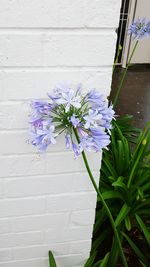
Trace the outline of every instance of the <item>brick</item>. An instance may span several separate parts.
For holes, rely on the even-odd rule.
[[[49,66],[53,64],[53,66],[64,66],[62,65],[69,66],[99,66],[101,65],[108,66],[113,64],[114,57],[112,51],[114,51],[116,43],[116,34],[112,33],[112,34],[89,34],[77,34],[73,35],[69,34],[63,35],[57,35],[47,34],[43,38],[43,42],[45,43],[44,48],[44,65]],[[100,47],[105,47],[105,49],[100,49]],[[106,52],[104,52],[107,51],[107,55]]]
[[[49,248],[49,245],[46,245],[22,247],[19,248],[19,247],[13,249],[14,259],[17,260],[22,260],[38,258],[43,257],[47,258],[48,250],[51,249],[56,256],[61,255],[67,255],[69,252],[69,244],[67,243],[60,243],[56,244],[51,244]]]
[[[87,174],[88,173],[83,172],[81,173],[61,174],[57,175],[53,175],[39,176],[20,178],[18,177],[17,179],[13,178],[8,179],[4,179],[4,193],[5,197],[9,198],[10,197],[24,197],[40,195],[58,194],[74,192],[92,191],[94,190],[91,182]],[[98,174],[96,174],[95,177],[96,182],[98,182]]]
[[[85,0],[86,2],[85,16],[86,26],[90,28],[94,27],[98,28],[103,27],[114,27],[114,28],[118,27],[119,20],[119,16],[121,1],[119,0],[105,0],[105,4],[103,1],[97,0]]]
[[[89,34],[86,33],[82,34],[55,34],[51,33],[39,34],[40,33],[32,34],[0,34],[0,47],[1,53],[0,62],[0,66],[66,66],[99,66],[101,65],[108,66],[113,64],[114,57],[113,52],[115,50],[116,38],[116,34],[112,32],[108,34],[99,33]],[[100,49],[100,47],[105,47],[105,49]]]
[[[48,247],[46,246],[41,245],[39,246],[33,246],[23,247],[19,248],[19,247],[13,249],[14,259],[17,260],[27,260],[36,258],[40,258],[47,257],[48,249]]]
[[[56,165],[56,162],[59,162],[59,169],[58,166],[53,164],[51,155],[48,155],[46,163],[46,172],[47,174],[51,172],[53,167],[53,172],[59,173],[66,172],[85,171],[85,166],[84,166],[82,158],[80,157],[76,159],[74,159],[74,157],[73,153],[68,153],[62,154],[63,156],[63,161],[59,160],[59,156],[57,156],[53,155],[53,160],[55,160],[55,163]],[[92,170],[95,171],[99,170],[101,158],[101,154],[97,153],[98,154],[94,153],[90,152],[92,153],[87,153],[87,157],[90,163],[90,165]],[[51,161],[52,165],[50,163]],[[73,159],[75,160],[72,160]]]
[[[21,102],[14,102],[10,103],[6,102],[1,102],[0,105],[0,129],[3,130],[7,129],[7,130],[19,128],[22,129],[26,129],[25,131],[27,134],[27,128],[29,127],[28,123],[29,117],[28,119],[29,111],[29,103]],[[4,138],[2,132],[0,132],[2,138]],[[4,150],[9,149],[7,145],[7,148],[6,145]],[[10,133],[9,132],[5,132],[5,134],[7,133],[8,137]],[[11,131],[12,137],[13,139],[13,134]],[[2,148],[2,143],[1,146]],[[19,133],[18,134],[19,136]],[[20,149],[21,151],[21,148]]]
[[[40,259],[34,259],[34,260],[18,261],[13,261],[9,262],[1,263],[0,264],[1,267],[44,267],[42,266],[47,267],[47,264],[48,260]]]
[[[45,240],[46,244],[48,244],[55,243],[57,239],[59,242],[78,241],[82,240],[89,239],[92,237],[92,231],[91,227],[71,227],[73,228],[69,228],[55,229],[57,230],[51,229],[45,232]]]
[[[11,2],[8,0],[3,0],[1,5],[0,14],[0,27],[21,27],[19,28],[27,27],[34,27],[38,28],[40,27],[49,28],[56,27],[60,28],[65,27],[73,28],[80,27],[98,27],[96,28],[105,27],[117,27],[119,15],[120,1],[116,0],[105,0],[105,2],[94,0],[92,1],[88,0],[84,1],[76,0],[77,1],[69,0],[54,0],[56,1],[48,0],[42,0],[44,1],[36,0],[27,0],[21,3],[17,0]]]
[[[70,219],[70,226],[77,226],[92,225],[94,224],[95,211],[93,210],[88,210],[84,211],[78,211],[72,212]]]
[[[0,249],[0,262],[8,261],[13,260],[13,256],[12,249],[8,248],[10,249]]]
[[[14,218],[11,219],[12,231],[15,232],[24,232],[46,230],[53,228],[65,227],[68,225],[69,221],[69,213],[60,213],[58,214],[46,214],[35,216],[26,216]]]
[[[4,183],[3,179],[0,179],[0,199],[4,197]]]
[[[64,194],[56,196],[51,196],[47,198],[47,207],[49,212],[54,212],[71,211],[80,210],[93,209],[95,208],[95,204],[96,196],[95,192],[90,192],[86,193],[78,193]]]
[[[1,219],[2,217],[13,216],[24,215],[39,214],[44,213],[45,209],[45,199],[43,198],[27,198],[29,199],[24,199],[6,200],[0,200],[0,210],[1,210],[0,215]]]
[[[0,173],[1,177],[21,176],[47,174],[53,174],[75,172],[85,171],[85,167],[83,163],[82,158],[74,159],[74,157],[73,152],[69,152],[67,153],[50,153],[43,156],[37,155],[38,154],[33,155],[7,156],[0,157],[1,164],[0,167]],[[91,153],[87,155],[92,169],[97,171],[98,169],[99,171],[101,156],[97,153]],[[62,158],[63,156],[63,161],[61,160]],[[59,167],[58,165],[59,162]]]
[[[31,35],[29,36],[25,34],[24,35],[8,34],[0,34],[0,48],[1,52],[0,59],[0,66],[37,66],[42,65],[43,58],[43,54],[42,52],[43,48],[43,44],[42,40],[41,35]]]
[[[42,98],[42,99],[46,97],[47,92],[51,92],[56,84],[61,81],[71,81],[72,85],[75,86],[79,83],[82,83],[84,89],[89,90],[89,88],[94,87],[98,89],[104,94],[108,95],[110,90],[111,81],[111,77],[112,69],[107,67],[103,68],[99,67],[94,69],[83,68],[79,68],[78,70],[74,68],[69,70],[69,68],[57,68],[41,69],[18,69],[6,70],[0,71],[0,89],[0,100],[22,100],[20,103],[16,102],[12,102],[9,106],[9,102],[5,104],[0,104],[0,113],[5,114],[5,110],[15,112],[13,122],[16,123],[18,119],[17,112],[20,111],[22,119],[24,123],[23,127],[26,127],[25,115],[27,116],[29,112],[29,100],[36,98]],[[21,121],[19,118],[19,123],[18,128],[20,127]],[[11,123],[12,128],[14,128],[13,123]],[[12,84],[14,89],[16,90],[12,90]],[[16,119],[15,121],[15,116],[17,116]],[[10,116],[10,113],[7,114]],[[27,102],[24,101],[27,100]],[[8,119],[7,122],[8,125]]]
[[[5,196],[8,197],[25,197],[35,195],[56,194],[68,192],[73,191],[72,183],[73,181],[71,175],[57,175],[59,176],[53,175],[55,176],[37,177],[33,177],[35,178],[30,177],[23,179],[12,179],[6,180],[5,187]]]
[[[82,240],[84,241],[79,241],[71,242],[70,244],[70,248],[69,253],[72,254],[80,254],[82,250],[83,253],[87,253],[85,252],[90,251],[91,245],[91,240]]]
[[[42,27],[46,28],[53,27],[79,27],[84,24],[84,14],[83,16],[84,8],[84,1],[76,0],[77,1],[69,0],[62,1],[56,0],[55,1],[49,0],[42,0],[44,1],[36,0],[27,0],[21,3],[17,0],[16,0],[11,3],[7,0],[2,3],[1,9],[1,13],[0,26],[3,27]]]
[[[28,131],[27,129],[22,131],[23,130],[9,131],[5,130],[0,132],[0,142],[1,152],[3,155],[20,154],[36,153],[36,155],[38,151],[35,146],[31,145],[31,139],[29,132],[30,126],[28,123],[27,128],[28,126]],[[65,145],[65,140],[63,135],[57,137],[57,145],[51,145],[49,148],[49,152],[59,152],[63,151],[67,152]],[[24,125],[26,125],[28,119],[29,122],[29,118],[27,117]],[[5,141],[6,143],[7,141],[7,147],[6,145]]]
[[[81,253],[83,254],[70,255],[66,256],[62,256],[58,258],[56,256],[57,266],[59,267],[63,266],[62,265],[66,267],[70,267],[74,265],[78,267],[79,265],[84,266],[86,260],[89,255],[90,254],[85,254]]]
[[[7,218],[3,218],[1,219],[0,220],[0,234],[8,233],[11,232],[12,228],[11,227],[11,221]]]
[[[15,247],[27,246],[34,245],[42,244],[43,242],[43,233],[41,232],[27,232],[25,233],[15,233],[5,234],[1,235],[1,237],[0,248]]]
[[[38,155],[27,155],[25,156],[15,156],[1,157],[0,162],[1,160],[0,170],[0,174],[3,178],[3,176],[7,177],[25,175],[23,176],[30,175],[39,174],[39,175],[44,173],[45,171],[45,164],[46,166],[45,158]]]

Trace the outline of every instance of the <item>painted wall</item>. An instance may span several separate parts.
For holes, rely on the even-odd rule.
[[[74,84],[82,81],[84,88],[98,87],[101,92],[108,95],[110,91],[112,68],[114,57],[116,41],[115,29],[118,25],[120,4],[120,0],[54,0],[0,0],[0,155],[0,267],[48,267],[47,253],[50,248],[57,258],[58,267],[81,267],[89,256],[96,203],[96,195],[89,181],[81,158],[74,160],[72,152],[66,152],[63,137],[60,138],[57,145],[50,148],[46,156],[41,157],[35,153],[35,149],[28,144],[28,125],[29,101],[33,98],[45,98],[47,91],[51,90],[56,83],[63,80],[69,80]],[[90,163],[98,181],[98,171],[100,164],[100,155],[89,154]]]

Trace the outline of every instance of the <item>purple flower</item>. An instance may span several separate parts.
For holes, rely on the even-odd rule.
[[[94,89],[90,90],[89,94],[88,92],[85,98],[87,100],[90,102],[99,106],[104,105],[104,102],[106,102],[106,97],[103,95],[99,93],[101,92],[97,91],[99,90]]]
[[[52,105],[49,103],[45,101],[33,100],[32,99],[31,105],[32,109],[36,110],[37,113],[43,113],[41,114],[45,113],[43,114],[49,114],[52,108]]]
[[[43,121],[42,118],[32,119],[34,118],[30,119],[29,123],[30,123],[36,128],[42,129],[43,125]]]
[[[138,40],[147,36],[150,36],[150,21],[149,21],[144,18],[140,19],[139,17],[137,20],[132,23],[128,30],[129,34],[132,34],[133,37]]]
[[[56,139],[54,138],[58,135],[54,132],[55,130],[55,126],[51,125],[49,128],[49,129],[38,130],[35,132],[33,132],[31,133],[32,137],[33,141],[32,139],[32,144],[38,147],[38,148],[40,152],[44,152],[47,148],[49,144],[56,144]]]
[[[91,137],[92,135],[93,140],[98,147],[99,148],[99,152],[102,148],[106,148],[109,145],[110,141],[110,137],[103,129],[99,128],[92,128],[90,129],[91,133]]]
[[[36,128],[40,128],[40,130],[43,126],[43,123],[50,120],[50,113],[52,109],[52,108],[51,104],[50,104],[45,101],[34,100],[31,102],[31,106],[33,110],[32,114],[30,116],[29,123]]]
[[[66,142],[66,148],[69,149],[70,147],[70,143],[71,137],[69,133],[68,132],[65,136]]]
[[[79,156],[81,154],[82,150],[82,147],[81,149],[80,145],[75,144],[72,140],[72,148],[74,152],[75,156]]]
[[[52,94],[48,93],[49,98],[53,101],[55,101],[61,98],[62,98],[62,94],[65,93],[65,94],[69,92],[71,88],[70,85],[70,83],[66,82],[60,82],[62,83],[58,83],[54,89],[53,93]]]
[[[38,110],[35,110],[30,116],[29,123],[34,124],[32,125],[36,124],[36,121],[37,123],[42,121],[42,119],[43,115],[40,113],[36,111]]]
[[[93,151],[98,152],[99,150],[98,146],[97,145],[94,141],[92,137],[88,136],[84,138],[81,138],[81,142],[80,145],[82,149],[88,151],[89,152]]]
[[[82,137],[80,138],[85,137],[89,136],[88,135],[86,128],[85,131],[83,128],[79,127],[77,128],[78,132],[78,134]]]
[[[111,129],[112,127],[111,123],[114,118],[115,112],[113,109],[113,106],[111,105],[105,109],[101,111],[102,119],[103,122],[102,125],[104,127],[107,129]]]
[[[82,85],[83,84],[79,83],[76,88],[76,95],[80,94],[81,92]]]
[[[33,100],[31,104],[33,111],[30,117],[30,121],[29,122],[31,126],[31,143],[39,149],[39,151],[44,152],[50,144],[56,144],[56,136],[65,132],[65,141],[67,150],[72,146],[75,156],[79,156],[83,150],[99,152],[103,148],[107,148],[110,142],[110,137],[109,137],[111,126],[111,122],[114,117],[113,107],[111,106],[108,107],[108,102],[107,98],[100,94],[100,92],[95,89],[93,89],[88,93],[84,96],[81,95],[81,84],[77,85],[74,91],[71,87],[69,83],[61,83],[55,87],[54,91],[49,96],[51,102],[37,100]],[[75,127],[78,134],[81,143],[74,142],[74,131]]]
[[[76,108],[80,108],[81,106],[80,100],[80,96],[76,96],[74,95],[74,91],[72,90],[68,91],[70,92],[62,93],[62,96],[60,98],[56,99],[56,103],[59,105],[60,104],[64,104],[65,106],[65,111],[68,112],[71,106],[75,107]]]
[[[97,110],[89,109],[88,113],[89,114],[84,116],[85,122],[85,126],[84,124],[85,129],[87,129],[91,127],[92,126],[96,126],[94,127],[98,126],[98,125],[100,122],[102,118],[102,115],[100,113],[99,114]]]
[[[59,95],[61,95],[63,93],[68,93],[71,89],[71,83],[69,82],[61,82],[57,84],[54,90],[55,93]]]
[[[80,119],[74,114],[70,117],[70,121],[75,128],[79,125],[80,121]]]

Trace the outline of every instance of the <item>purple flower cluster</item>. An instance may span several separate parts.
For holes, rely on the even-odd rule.
[[[37,147],[40,152],[44,152],[50,144],[56,144],[56,137],[63,132],[65,132],[66,148],[72,148],[76,156],[80,155],[83,150],[89,151],[93,151],[97,152],[108,146],[110,142],[110,137],[109,135],[111,127],[111,122],[114,117],[114,111],[112,105],[108,106],[108,100],[95,89],[90,90],[87,94],[82,94],[81,85],[78,85],[74,91],[68,83],[60,83],[54,90],[52,94],[48,94],[49,98],[49,102],[37,100],[32,101],[31,105],[32,111],[29,122],[31,126],[30,128],[31,142],[33,145]],[[78,143],[75,137],[75,131],[79,138]]]
[[[150,21],[149,21],[144,18],[142,19],[138,18],[137,20],[133,22],[129,28],[128,32],[130,33],[128,34],[132,34],[133,37],[138,40],[147,36],[150,36]]]

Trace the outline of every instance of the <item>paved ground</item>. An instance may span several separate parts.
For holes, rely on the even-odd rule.
[[[150,120],[150,65],[140,66],[141,65],[137,65],[130,67],[130,68],[128,72],[127,77],[121,92],[117,107],[117,114],[122,115],[126,114],[130,114],[134,115],[134,125],[144,128],[145,123]],[[122,70],[122,68],[117,68],[114,74],[113,78],[112,89],[111,98],[112,98],[114,94],[119,81],[119,78],[121,74]]]

